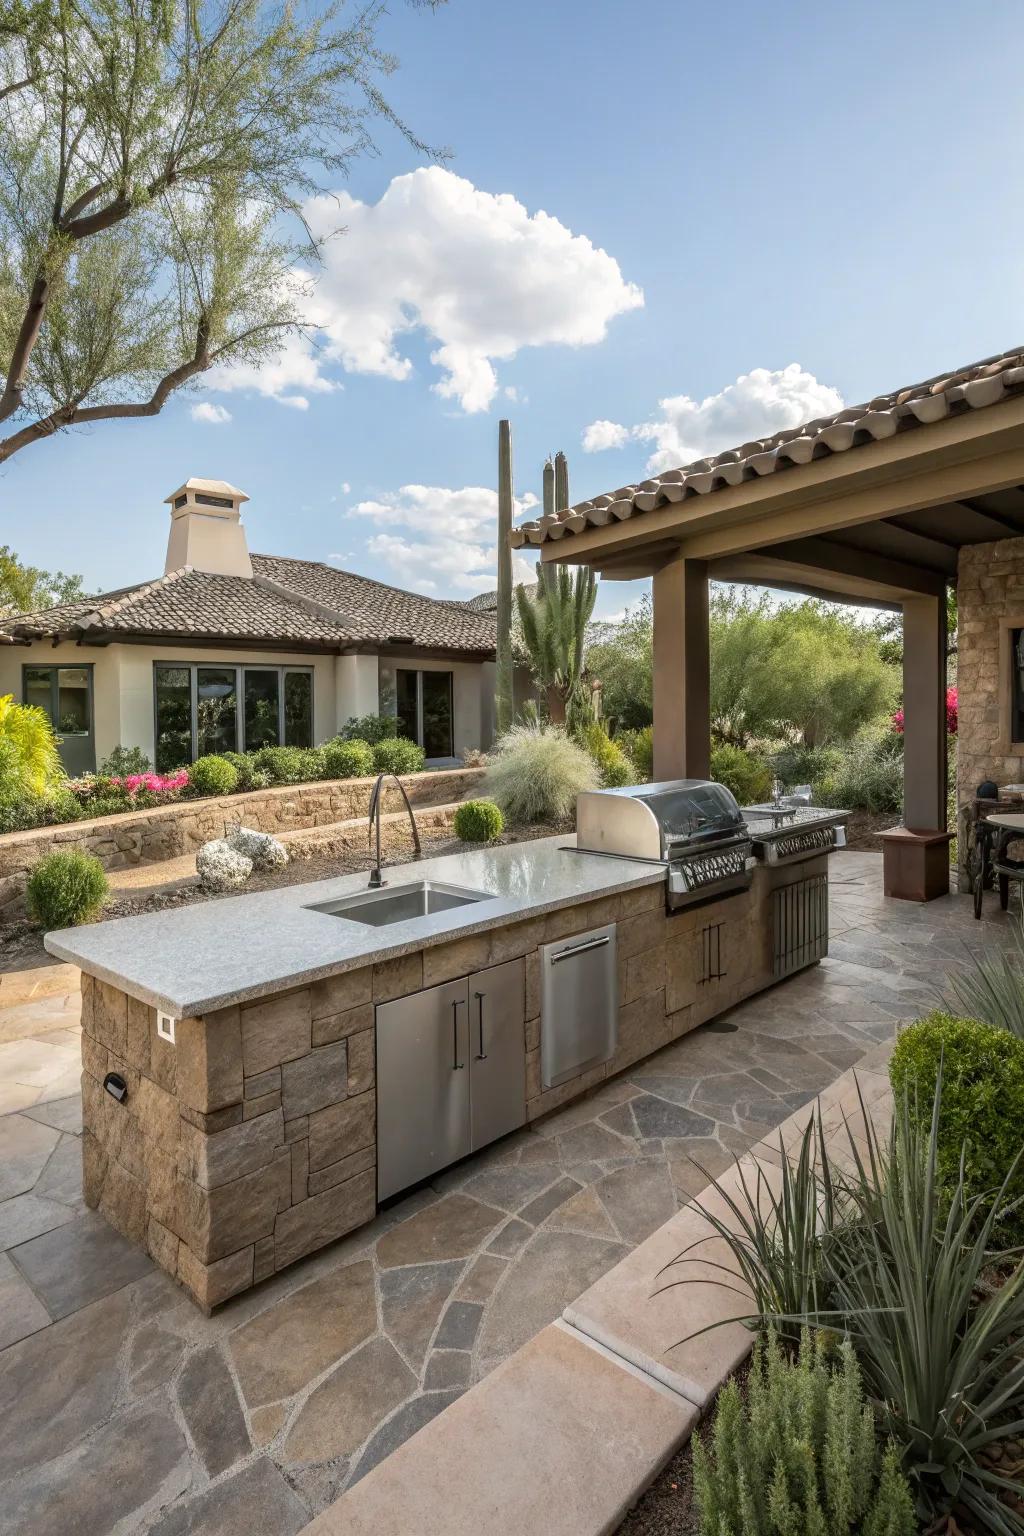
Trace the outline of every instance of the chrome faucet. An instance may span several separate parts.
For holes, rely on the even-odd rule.
[[[374,828],[376,828],[375,863],[370,875],[368,889],[377,889],[387,884],[381,873],[382,856],[381,851],[381,820],[383,797],[382,785],[385,779],[393,779],[402,795],[411,825],[415,850],[414,858],[420,859],[422,855],[420,839],[415,818],[408,795],[400,779],[394,773],[380,773],[377,778],[371,794],[369,808],[369,840],[372,848],[374,840]]]

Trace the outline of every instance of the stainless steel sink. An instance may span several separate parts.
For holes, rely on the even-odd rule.
[[[425,880],[372,891],[365,891],[323,903],[310,905],[311,910],[374,926],[384,926],[419,918],[477,902],[495,899],[490,894],[429,880]]]

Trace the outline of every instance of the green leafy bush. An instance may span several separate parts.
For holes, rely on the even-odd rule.
[[[653,727],[647,726],[639,729],[619,731],[615,738],[623,751],[632,761],[636,769],[639,782],[649,782],[653,776]]]
[[[82,819],[85,814],[81,801],[74,795],[70,789],[56,788],[41,799],[38,806],[38,819],[40,824],[51,825],[69,823]]]
[[[152,770],[152,762],[140,747],[126,747],[118,744],[100,764],[99,773],[105,776],[122,778],[146,773]]]
[[[424,750],[414,742],[404,738],[381,738],[373,747],[373,766],[377,773],[388,772],[400,775],[419,772],[423,769],[425,760]]]
[[[490,801],[477,799],[465,802],[457,808],[454,818],[454,829],[457,835],[462,841],[483,843],[495,840],[504,830],[504,819],[498,806]]]
[[[285,746],[263,747],[251,755],[254,771],[268,774],[272,783],[278,785],[313,781],[323,776],[324,761],[320,750]]]
[[[745,1403],[734,1380],[720,1391],[710,1446],[698,1434],[693,1441],[694,1484],[705,1536],[850,1536],[916,1536],[918,1529],[913,1500],[894,1445],[880,1452],[872,1409],[866,1400],[852,1344],[842,1342],[833,1363],[823,1338],[805,1332],[797,1359],[787,1359],[771,1330],[755,1344]]]
[[[370,776],[374,771],[374,751],[367,741],[355,738],[350,739],[339,737],[326,743],[322,749],[324,765],[324,776],[329,779],[340,779]]]
[[[815,797],[820,804],[845,809],[858,809],[872,812],[900,814],[903,801],[903,771],[902,738],[892,731],[868,730],[859,734],[841,750],[837,765],[814,782]]]
[[[712,748],[710,759],[710,778],[728,787],[741,806],[763,802],[771,792],[772,774],[770,766],[764,758],[750,751],[726,744],[719,744]]]
[[[373,746],[384,740],[397,737],[398,733],[397,715],[368,714],[362,717],[350,717],[346,724],[339,733],[340,738],[346,740],[357,740],[366,742]]]
[[[27,887],[27,899],[29,914],[38,925],[47,931],[77,925],[96,917],[102,908],[109,886],[101,862],[92,855],[80,851],[52,852],[37,863],[30,874]]]
[[[809,783],[813,785],[837,770],[843,757],[842,749],[835,746],[810,746],[800,743],[786,745],[772,753],[771,760],[775,773],[785,788],[790,788],[796,785]]]
[[[136,808],[132,803],[129,796],[115,792],[108,794],[100,794],[91,796],[83,805],[84,816],[88,819],[115,815],[124,814]]]
[[[1024,1041],[992,1025],[935,1012],[900,1031],[890,1062],[890,1077],[895,1095],[906,1098],[909,1112],[923,1131],[930,1123],[940,1066],[942,1070],[942,1098],[938,1134],[938,1167],[940,1182],[947,1192],[957,1187],[962,1155],[967,1198],[987,1198],[999,1189],[1024,1141]],[[1024,1242],[1024,1166],[1019,1166],[1007,1197],[1023,1201],[1019,1212],[1007,1212],[1007,1241]]]
[[[584,791],[599,788],[598,772],[590,756],[558,728],[540,730],[527,726],[516,726],[498,741],[486,771],[482,786],[512,824],[564,821],[573,813],[577,796]]]
[[[617,742],[608,736],[600,724],[593,722],[584,728],[577,738],[593,760],[599,774],[601,785],[608,788],[619,787],[635,783],[637,775],[634,766]]]
[[[199,758],[189,768],[189,789],[195,796],[216,796],[230,794],[238,788],[238,773],[235,767],[223,756],[211,754]]]
[[[31,829],[39,824],[39,800],[0,800],[0,834]]]
[[[219,755],[235,768],[237,776],[237,789],[241,792],[249,791],[255,787],[264,787],[253,782],[254,774],[258,775],[260,771],[255,764],[252,754],[232,751],[225,751]],[[269,775],[266,780],[269,784]]]

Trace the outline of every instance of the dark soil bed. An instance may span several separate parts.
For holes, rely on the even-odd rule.
[[[339,853],[319,853],[307,858],[294,858],[284,868],[264,874],[254,874],[239,891],[219,894],[204,892],[195,880],[170,890],[156,891],[110,901],[104,909],[103,921],[150,912],[166,910],[252,892],[329,879],[370,869],[373,861],[369,852],[362,854],[347,849]],[[50,959],[43,947],[42,934],[26,918],[0,924],[0,972],[22,970],[49,963]],[[423,857],[435,857],[472,850],[477,845],[465,844],[448,831],[441,835],[421,834]],[[571,832],[571,824],[539,825],[504,834],[498,844],[516,843]],[[404,853],[387,854],[385,863],[388,868],[411,862],[411,855]]]
[[[852,851],[868,851],[880,853],[883,848],[877,834],[898,825],[900,821],[900,813],[888,812],[852,811],[846,823],[846,847]]]

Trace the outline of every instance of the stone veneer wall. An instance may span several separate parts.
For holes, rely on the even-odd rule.
[[[149,810],[0,835],[0,912],[22,904],[28,873],[41,858],[56,849],[77,849],[97,855],[106,870],[174,858],[192,852],[240,822],[252,828],[274,834],[329,825],[367,815],[373,777],[298,784],[216,798],[185,800]],[[485,771],[481,768],[436,770],[403,777],[413,807],[436,805],[462,799],[476,789]],[[398,789],[391,783],[385,802],[387,812],[403,808]]]
[[[981,781],[992,778],[999,784],[1024,780],[1024,754],[1012,753],[1002,735],[1009,678],[1001,673],[1001,621],[1014,618],[1024,628],[1024,537],[966,547],[960,551],[958,567],[957,679],[959,702],[957,749],[958,804],[967,803]]]
[[[662,885],[592,900],[207,1015],[178,1021],[175,1046],[157,1036],[154,1010],[108,985],[83,976],[83,1155],[85,1199],[183,1285],[206,1310],[370,1220],[376,1209],[375,1005],[519,957],[525,957],[526,1120],[552,1111],[772,982],[770,896],[777,887],[827,870],[823,857],[779,870],[757,868],[751,891],[667,916]],[[618,926],[619,1043],[613,1060],[546,1092],[540,1074],[540,945],[612,921]],[[128,1097],[120,1106],[101,1086],[109,1070],[126,1078]]]

